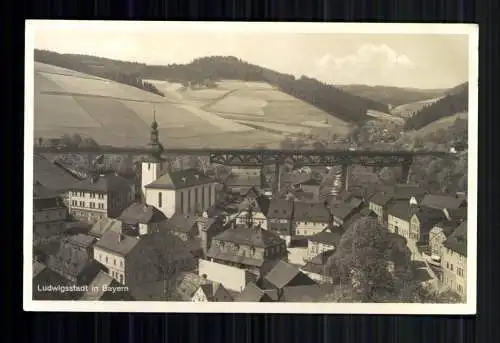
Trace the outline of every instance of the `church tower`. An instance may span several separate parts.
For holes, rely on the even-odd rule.
[[[164,149],[159,140],[159,136],[158,125],[156,121],[156,114],[153,108],[153,114],[154,118],[151,125],[150,136],[150,140],[148,144],[148,158],[142,162],[141,169],[141,187],[143,198],[144,200],[146,197],[145,190],[145,186],[157,180],[161,176],[162,166],[162,159],[161,155]]]

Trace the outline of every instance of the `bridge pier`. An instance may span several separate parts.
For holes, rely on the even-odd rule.
[[[341,167],[341,189],[344,191],[348,191],[349,187],[349,182],[350,166],[346,164],[342,164]]]
[[[275,195],[279,193],[280,192],[281,180],[281,167],[280,163],[276,163],[275,166],[275,172],[273,192]]]
[[[408,184],[410,181],[410,172],[412,161],[413,160],[406,160],[401,166],[402,173],[401,176],[401,183],[403,183]]]

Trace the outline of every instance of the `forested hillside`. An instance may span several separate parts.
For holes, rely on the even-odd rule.
[[[405,125],[405,130],[417,130],[435,121],[445,117],[448,117],[460,112],[468,112],[468,83],[464,83],[450,90],[445,97],[422,109],[413,116],[409,118]]]
[[[185,85],[202,84],[216,87],[215,81],[226,79],[262,82],[269,83],[284,92],[301,100],[305,101],[322,110],[345,121],[353,123],[361,123],[370,118],[365,113],[370,109],[388,113],[388,106],[382,103],[351,94],[335,87],[307,77],[299,78],[247,63],[235,57],[219,56],[199,58],[188,64],[181,65],[175,64],[164,66],[156,66],[130,62],[116,61],[108,59],[90,56],[65,54],[35,50],[35,60],[41,62],[111,79],[119,82],[130,81],[133,85],[141,83],[131,80],[163,80],[181,83]],[[159,93],[156,88],[148,83],[142,82],[144,89]]]

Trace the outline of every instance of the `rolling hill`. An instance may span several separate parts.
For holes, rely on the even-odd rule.
[[[173,82],[151,80],[163,96],[101,77],[42,63],[34,62],[34,113],[35,137],[51,138],[74,133],[94,138],[100,145],[137,146],[145,145],[149,139],[149,127],[153,119],[154,107],[162,141],[165,147],[224,147],[243,148],[257,145],[275,147],[289,134],[308,132],[345,135],[352,125],[306,102],[289,95],[265,82],[218,80],[212,88],[189,87]]]
[[[412,88],[405,88],[382,86],[354,85],[337,85],[337,87],[345,91],[361,97],[367,98],[387,105],[391,105],[393,108],[402,105],[424,101],[430,99],[442,97],[447,91],[443,89],[427,90]]]
[[[213,88],[217,82],[224,80],[233,80],[243,82],[263,82],[294,98],[301,100],[343,121],[358,124],[370,119],[366,114],[369,109],[381,112],[388,112],[388,105],[373,100],[354,95],[335,87],[307,77],[297,79],[293,76],[281,73],[245,62],[235,57],[227,56],[217,56],[198,58],[188,64],[175,64],[164,66],[158,66],[122,61],[116,61],[100,57],[66,54],[60,54],[48,51],[35,50],[35,61],[79,71],[84,73],[118,81],[127,80],[133,85],[136,79],[166,81],[178,84],[200,86]]]
[[[468,83],[464,83],[447,91],[445,96],[429,105],[423,108],[406,121],[405,126],[405,131],[413,130],[417,130],[433,122],[443,118],[455,115],[455,114],[468,111]]]
[[[407,118],[411,117],[415,114],[422,110],[422,109],[431,105],[443,97],[434,98],[405,104],[396,107],[391,110],[391,115],[402,118]]]

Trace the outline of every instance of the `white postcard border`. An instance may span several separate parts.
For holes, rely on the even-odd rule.
[[[463,315],[476,313],[477,243],[477,219],[478,111],[478,24],[407,24],[385,23],[337,23],[203,22],[159,22],[99,21],[35,20],[27,20],[25,28],[25,90],[24,195],[23,283],[23,306],[25,311],[106,312],[215,313],[320,313],[343,314],[424,314]],[[41,301],[32,299],[33,214],[33,181],[34,95],[34,36],[36,28],[47,27],[65,29],[81,27],[91,30],[119,31],[140,30],[170,31],[174,30],[199,32],[216,31],[227,31],[229,25],[231,32],[246,32],[350,34],[440,34],[469,35],[469,60],[468,195],[468,215],[467,304],[417,304],[395,303],[391,304],[331,303],[215,303],[133,301],[125,302],[89,301]]]

